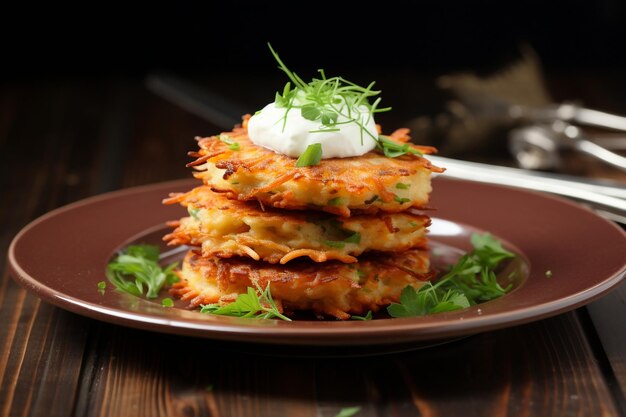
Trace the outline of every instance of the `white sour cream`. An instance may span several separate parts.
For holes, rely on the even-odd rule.
[[[277,107],[274,103],[270,103],[248,121],[248,134],[251,141],[257,145],[294,158],[300,157],[309,145],[319,143],[322,147],[322,158],[340,158],[358,156],[362,155],[375,148],[378,135],[374,119],[365,106],[360,106],[358,117],[354,117],[356,111],[352,108],[351,115],[365,127],[365,131],[355,122],[340,124],[350,119],[339,115],[336,127],[339,131],[319,132],[325,128],[319,120],[313,121],[302,117],[300,108],[293,108],[287,113],[285,122],[286,107]],[[348,110],[342,109],[342,113]]]

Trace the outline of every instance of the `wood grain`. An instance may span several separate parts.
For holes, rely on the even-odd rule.
[[[360,416],[530,416],[623,416],[625,377],[623,326],[615,317],[623,317],[624,287],[590,307],[592,321],[581,310],[531,324],[469,337],[451,343],[410,352],[368,357],[319,358],[267,355],[267,350],[244,344],[233,344],[139,331],[90,320],[47,305],[20,288],[4,272],[0,282],[0,416],[265,416],[332,417],[343,407],[361,406]],[[194,147],[193,136],[214,133],[214,128],[145,92],[137,80],[84,81],[12,84],[0,90],[0,247],[4,252],[14,234],[29,221],[55,207],[108,190],[188,176],[186,152]],[[0,272],[5,270],[5,257],[1,257]]]

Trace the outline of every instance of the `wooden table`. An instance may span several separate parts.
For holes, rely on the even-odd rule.
[[[368,357],[320,358],[277,357],[233,350],[231,345],[204,340],[145,332],[88,319],[48,305],[23,290],[4,272],[0,280],[0,416],[299,416],[334,416],[344,407],[361,406],[359,416],[626,416],[626,285],[590,306],[534,323],[472,336],[445,345],[402,353]],[[56,207],[105,191],[189,176],[184,166],[194,135],[213,134],[216,128],[148,93],[138,80],[10,82],[0,87],[0,250],[4,253],[13,236],[31,220]],[[592,93],[591,105],[615,104],[616,91],[599,82],[594,88],[570,75],[570,86]]]

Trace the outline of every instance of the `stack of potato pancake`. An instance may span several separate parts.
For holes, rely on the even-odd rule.
[[[407,145],[418,152],[390,158],[375,150],[358,157],[322,159],[317,165],[297,167],[295,159],[253,144],[247,136],[247,116],[242,125],[222,135],[198,139],[199,151],[190,153],[196,160],[189,164],[198,171],[194,175],[204,183],[186,193],[172,194],[165,204],[179,203],[188,209],[189,216],[170,223],[175,230],[163,238],[171,245],[191,245],[178,272],[181,279],[171,291],[194,307],[206,304],[228,304],[250,288],[265,289],[269,284],[274,301],[287,314],[302,310],[313,311],[317,316],[344,319],[378,310],[398,300],[401,291],[407,286],[420,287],[430,276],[426,231],[431,219],[420,210],[428,206],[431,173],[442,171],[420,155],[433,152],[433,148]],[[399,130],[387,138],[401,145],[409,140],[406,130]]]

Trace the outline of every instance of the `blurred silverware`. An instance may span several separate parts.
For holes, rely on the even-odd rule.
[[[531,169],[553,169],[559,166],[559,151],[566,148],[590,155],[619,169],[626,170],[626,159],[587,137],[577,125],[626,132],[626,117],[584,107],[576,103],[554,103],[547,92],[539,60],[530,47],[522,47],[521,59],[487,78],[470,73],[463,73],[443,76],[438,79],[439,86],[450,93],[453,98],[447,105],[453,123],[448,126],[448,137],[452,151],[472,150],[472,145],[486,146],[488,138],[508,132],[510,140],[509,149],[522,168]]]
[[[497,166],[429,155],[428,158],[436,165],[447,168],[443,176],[471,181],[502,185],[529,190],[545,192],[577,200],[593,208],[606,218],[626,224],[626,186],[614,181],[604,180],[595,180],[557,174],[526,171],[521,169]]]
[[[579,127],[563,121],[557,120],[547,124],[534,124],[514,129],[509,132],[509,149],[521,168],[529,169],[556,169],[561,165],[560,150],[565,148],[575,150],[584,153],[622,170],[626,171],[626,158],[587,138]],[[604,141],[608,145],[610,141]]]

